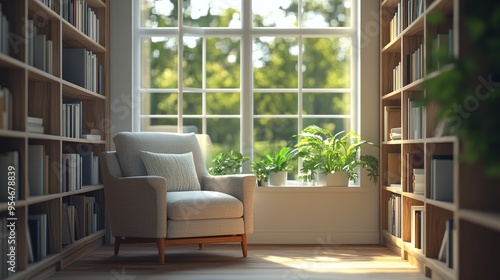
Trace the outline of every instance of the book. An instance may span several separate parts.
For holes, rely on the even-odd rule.
[[[12,129],[13,125],[13,98],[11,93],[9,89],[5,87],[0,87],[0,106],[1,104],[0,111],[1,114],[0,119],[2,120],[0,123],[0,128],[3,129]]]
[[[411,228],[410,226],[411,232],[411,242],[414,246],[414,247],[418,249],[422,249],[424,242],[424,217],[423,213],[425,213],[425,206],[421,206],[413,205],[415,206],[411,206]]]
[[[82,134],[82,139],[95,140],[101,140],[101,135],[95,134]]]
[[[454,243],[454,223],[453,219],[450,219],[446,221],[447,242],[447,249],[446,247],[447,254],[446,259],[446,263],[449,268],[453,268],[454,264],[453,260],[454,258],[453,254],[454,250],[453,251]]]
[[[75,195],[70,197],[70,205],[74,206],[77,219],[78,227],[77,235],[78,239],[82,238],[86,236],[87,228],[86,230],[87,222],[87,213],[85,197],[84,195]]]
[[[37,196],[44,195],[45,185],[45,167],[45,145],[28,145],[28,173],[29,195],[32,196]]]
[[[36,214],[28,216],[28,221],[29,233],[33,250],[34,261],[36,262],[41,260],[47,256],[47,251],[48,247],[47,240],[48,242],[47,236],[48,238],[47,215],[45,214]]]
[[[441,262],[446,262],[447,256],[447,248],[448,240],[447,242],[448,236],[448,232],[446,228],[444,235],[443,236],[443,237],[438,255],[438,260],[443,261]]]
[[[45,34],[37,34],[34,39],[34,67],[44,71],[46,70],[46,66],[47,60],[46,55],[47,51],[46,48],[47,44],[46,43],[47,39]]]
[[[435,200],[453,202],[453,155],[433,155],[431,159],[431,181],[430,179],[431,199]]]
[[[62,75],[63,79],[74,84],[84,88],[86,87],[86,82],[87,56],[86,49],[82,48],[63,48],[62,63]]]
[[[394,128],[401,127],[401,107],[399,106],[384,106],[384,141],[394,140],[396,139],[391,139],[390,135],[393,133],[392,129]]]

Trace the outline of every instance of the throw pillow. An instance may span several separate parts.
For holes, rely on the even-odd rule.
[[[197,176],[193,158],[192,152],[181,154],[174,154],[154,153],[141,150],[140,155],[146,168],[148,175],[163,176],[167,181],[167,191],[187,191],[200,190],[201,188]]]

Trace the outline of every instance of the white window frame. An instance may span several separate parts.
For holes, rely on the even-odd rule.
[[[132,84],[133,88],[132,97],[133,102],[132,107],[132,131],[141,131],[141,92],[172,92],[172,89],[141,89],[141,38],[155,36],[162,37],[177,37],[179,46],[178,66],[179,88],[174,91],[179,93],[178,119],[177,132],[183,132],[182,119],[183,115],[182,106],[182,93],[184,89],[182,83],[182,60],[183,36],[188,35],[215,37],[241,37],[241,53],[242,53],[240,62],[241,72],[240,80],[241,88],[233,89],[206,89],[205,84],[201,90],[206,93],[214,90],[218,92],[240,92],[240,112],[239,116],[231,115],[206,115],[205,105],[201,116],[203,125],[201,133],[206,133],[206,123],[207,117],[228,118],[240,117],[240,150],[244,154],[253,156],[253,124],[254,120],[253,107],[253,94],[255,90],[253,86],[252,44],[254,37],[263,36],[291,36],[301,38],[316,37],[339,36],[351,38],[351,53],[350,78],[351,84],[350,89],[328,89],[328,92],[351,92],[350,129],[359,132],[360,128],[359,117],[360,117],[359,66],[360,52],[356,48],[359,44],[359,10],[360,0],[352,0],[351,7],[351,20],[350,27],[330,28],[253,28],[251,12],[245,15],[244,11],[252,11],[252,1],[242,0],[241,29],[229,28],[195,28],[182,26],[183,11],[179,8],[179,28],[147,28],[141,27],[140,19],[141,9],[139,0],[133,0],[133,28],[132,37],[133,43]],[[309,91],[320,92],[322,89],[302,89],[301,79],[300,77],[297,89],[299,96],[299,108],[302,108],[302,93]],[[298,116],[298,134],[302,126],[303,115],[299,109]],[[333,115],[313,115],[314,118],[331,117]],[[259,92],[271,92],[275,89],[258,89]],[[297,63],[301,66],[301,54]],[[244,170],[248,171],[248,164],[244,166]],[[182,0],[178,0],[181,8]],[[299,77],[302,75],[299,70]],[[203,64],[203,72],[205,68]]]

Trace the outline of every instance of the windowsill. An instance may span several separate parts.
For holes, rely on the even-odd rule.
[[[345,192],[350,193],[369,192],[371,188],[365,187],[358,185],[351,185],[347,187],[340,187],[318,186],[311,186],[305,185],[300,182],[296,181],[288,181],[286,186],[262,186],[256,187],[255,192],[259,193],[276,192]]]

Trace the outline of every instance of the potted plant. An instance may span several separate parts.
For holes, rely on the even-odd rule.
[[[212,175],[221,175],[234,174],[238,174],[243,163],[249,159],[249,157],[243,155],[239,152],[235,152],[232,150],[229,152],[222,152],[214,156],[211,160],[215,165],[211,167],[207,170]]]
[[[362,145],[373,145],[373,143],[361,139],[361,137],[353,131],[346,133],[342,131],[334,135],[329,130],[313,125],[307,127],[297,136],[298,140],[296,147],[298,151],[298,156],[302,158],[302,166],[301,171],[308,180],[313,179],[316,173],[320,176],[330,174],[337,174],[327,176],[338,176],[342,177],[344,181],[343,185],[347,186],[349,180],[356,180],[358,177],[358,172],[359,168],[367,168],[369,179],[376,183],[379,175],[379,164],[377,159],[370,155],[363,155],[359,156],[359,152]],[[326,182],[326,185],[337,185],[337,183]]]
[[[258,161],[254,161],[251,165],[251,169],[252,173],[256,175],[256,177],[258,185],[263,186],[267,186],[269,182],[270,166],[268,163],[267,158],[265,158]]]
[[[293,150],[289,147],[283,147],[278,151],[273,154],[266,154],[266,161],[267,167],[269,171],[269,184],[277,186],[282,186],[286,185],[287,178],[288,172],[291,168],[290,163],[296,156],[297,150]]]

